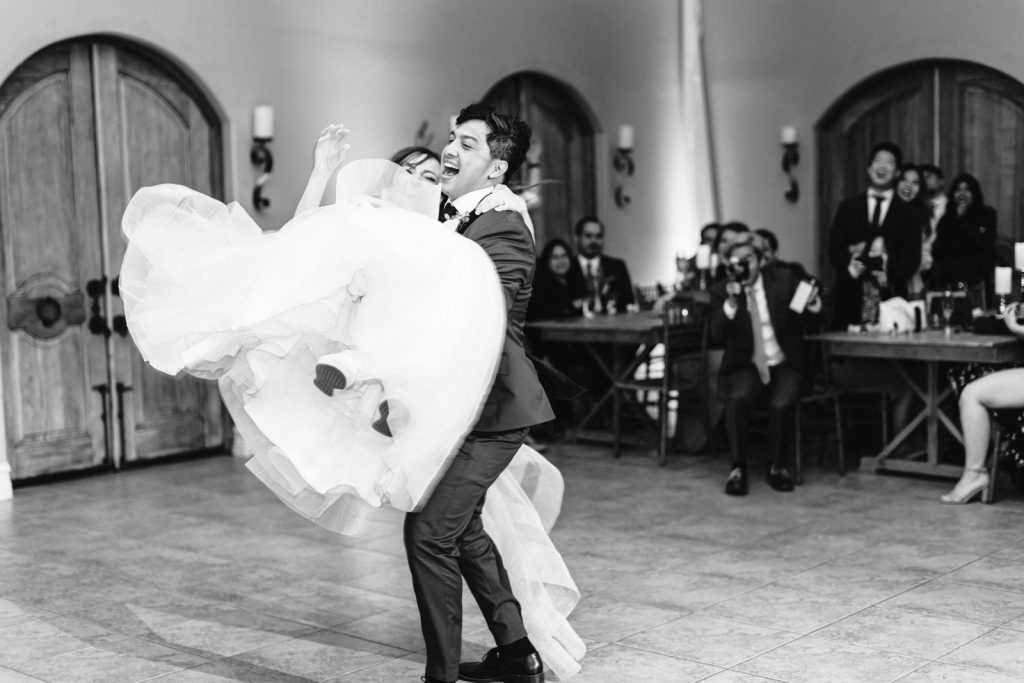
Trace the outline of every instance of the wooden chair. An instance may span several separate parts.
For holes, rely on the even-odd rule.
[[[883,446],[889,442],[889,423],[890,401],[885,388],[870,385],[842,387],[836,386],[832,381],[829,369],[829,357],[823,345],[814,341],[808,341],[811,346],[811,379],[797,406],[794,445],[794,476],[797,484],[803,484],[803,451],[804,407],[815,404],[832,404],[832,416],[837,447],[837,471],[840,476],[845,476],[846,470],[845,446],[843,434],[842,401],[843,397],[857,395],[875,395],[879,402],[879,417],[881,429],[881,442]],[[823,460],[819,454],[818,465]]]
[[[652,285],[634,285],[634,297],[641,311],[647,311],[652,309],[657,300],[661,298],[666,292],[665,288],[659,282]]]
[[[991,444],[989,457],[986,466],[989,472],[989,484],[982,496],[982,501],[987,504],[993,503],[998,473],[1001,459],[1011,459],[1005,456],[1004,449],[1005,436],[1000,420],[990,413],[991,433]],[[1012,487],[1018,491],[1024,488],[1024,472],[1014,463],[1010,463],[1013,468],[1012,475]]]
[[[664,466],[667,460],[670,403],[674,400],[678,409],[682,401],[691,400],[699,403],[705,430],[711,434],[706,360],[710,333],[710,316],[707,301],[669,301],[662,310],[661,343],[663,350],[663,369],[661,373],[649,373],[644,377],[618,380],[614,383],[613,412],[614,456],[619,457],[621,451],[623,396],[627,391],[643,396],[642,406],[650,396],[657,408],[656,426],[658,433],[658,464]],[[696,383],[685,388],[676,384],[673,369],[676,361],[687,357],[694,358],[699,372]]]

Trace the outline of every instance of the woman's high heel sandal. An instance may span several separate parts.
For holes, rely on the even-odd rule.
[[[979,476],[972,484],[967,485],[963,485],[964,480],[962,479],[958,482],[952,491],[941,496],[941,502],[945,504],[964,504],[968,503],[976,496],[983,493],[990,483],[989,475],[986,469],[982,468],[965,468],[965,472],[972,472]]]

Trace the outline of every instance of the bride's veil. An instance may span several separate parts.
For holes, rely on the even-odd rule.
[[[436,219],[440,200],[440,186],[426,182],[414,176],[397,164],[385,159],[369,159],[350,162],[338,171],[336,179],[336,202],[340,203],[357,198],[364,200],[368,197],[385,206],[392,206],[417,212]]]

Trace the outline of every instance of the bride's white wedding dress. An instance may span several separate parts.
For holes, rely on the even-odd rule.
[[[504,338],[505,301],[493,264],[479,246],[434,221],[440,188],[418,180],[390,161],[351,162],[338,173],[337,204],[303,213],[277,231],[264,233],[236,203],[228,205],[179,185],[145,187],[132,198],[121,224],[128,243],[119,280],[129,329],[144,358],[157,370],[216,379],[236,426],[254,455],[247,466],[286,504],[314,522],[339,533],[358,533],[368,516],[385,505],[410,512],[424,503],[477,417],[492,380]],[[529,633],[549,668],[563,680],[578,670],[585,646],[565,620],[580,597],[565,565],[547,535],[560,509],[563,483],[557,469],[526,446],[489,491],[482,517],[504,560]],[[348,350],[371,380],[326,396],[313,383],[317,358]],[[402,421],[390,423],[390,438],[374,427],[383,400],[402,407]]]

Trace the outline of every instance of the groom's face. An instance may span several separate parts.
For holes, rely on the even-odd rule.
[[[442,190],[451,200],[473,191],[489,187],[500,181],[506,163],[492,158],[486,137],[490,131],[486,123],[481,120],[468,120],[456,126],[441,154],[443,165],[441,179]]]

